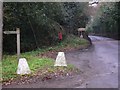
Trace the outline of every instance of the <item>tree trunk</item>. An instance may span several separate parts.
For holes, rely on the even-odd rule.
[[[3,50],[3,44],[2,46],[3,42],[3,3],[4,2],[0,1],[0,60],[2,60],[2,50],[3,52],[2,48]]]

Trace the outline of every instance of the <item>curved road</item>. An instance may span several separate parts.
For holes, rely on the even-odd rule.
[[[72,64],[78,68],[80,69],[81,73],[77,75],[54,80],[49,80],[44,82],[40,82],[39,80],[33,83],[29,84],[17,85],[13,85],[3,86],[5,89],[5,87],[8,88],[118,88],[118,41],[116,40],[111,39],[103,37],[93,36],[89,36],[91,39],[93,43],[93,46],[88,49],[84,50],[78,50],[64,53],[66,54],[67,63],[71,63]]]

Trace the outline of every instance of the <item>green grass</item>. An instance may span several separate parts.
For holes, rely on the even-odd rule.
[[[3,81],[6,81],[10,79],[18,77],[17,73],[16,75],[17,67],[18,63],[17,58],[15,55],[11,56],[7,55],[4,55],[4,58],[2,62],[2,75]],[[53,60],[46,58],[40,58],[33,56],[29,54],[24,54],[20,57],[25,57],[26,58],[30,68],[32,72],[33,73],[39,69],[45,69],[43,68],[47,67],[53,66],[54,63]]]
[[[2,81],[2,62],[0,60],[0,81]]]
[[[64,48],[68,47],[70,48],[83,46],[88,45],[88,41],[84,40],[86,39],[81,39],[72,35],[71,35],[69,36],[64,40],[62,42],[55,46],[45,48],[36,50],[37,51],[34,51],[23,53],[21,55],[22,58],[26,58],[30,68],[32,72],[31,76],[32,75],[36,73],[36,72],[40,70],[44,72],[45,71],[47,70],[47,73],[55,72],[54,73],[58,71],[59,68],[59,70],[72,71],[74,67],[72,65],[68,65],[68,67],[67,68],[63,67],[56,67],[52,66],[54,65],[54,60],[53,60],[49,58],[41,58],[36,55],[49,51],[58,51]],[[0,80],[1,80],[4,82],[8,81],[12,79],[14,79],[20,76],[16,74],[18,62],[17,60],[17,56],[15,55],[4,55],[2,62],[2,79],[1,78],[0,76]],[[0,65],[1,67],[1,63],[0,61]]]
[[[88,41],[82,38],[77,37],[73,35],[69,35],[63,42],[62,45],[64,46],[77,47],[81,45],[87,45],[88,43]]]
[[[34,57],[31,55],[24,54],[23,56],[26,58],[30,68],[32,72],[30,75],[27,76],[32,76],[36,74],[37,74],[38,70],[41,74],[43,78],[44,75],[49,75],[51,73],[55,73],[59,71],[65,72],[64,73],[64,74],[71,71],[75,71],[73,65],[69,65],[66,67],[54,67],[54,60],[47,58],[42,58]],[[2,78],[3,78],[2,82],[9,82],[7,81],[11,80],[21,77],[21,75],[18,75],[16,74],[18,62],[17,63],[17,58],[14,54],[13,56],[5,55],[2,63]]]

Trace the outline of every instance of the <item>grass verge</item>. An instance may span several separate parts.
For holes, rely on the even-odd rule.
[[[43,48],[42,49],[40,48],[34,51],[28,52],[26,52],[31,54],[32,53],[34,55],[42,54],[50,51],[69,51],[69,50],[77,48],[78,49],[83,49],[89,46],[89,41],[86,40],[82,38],[77,37],[73,35],[68,35],[62,42],[57,44],[58,45]]]
[[[28,75],[27,76],[27,77],[32,76],[39,75],[40,73],[42,78],[43,78],[49,75],[49,76],[53,76],[49,74],[57,75],[62,74],[60,73],[65,74],[68,75],[66,74],[73,72],[71,71],[75,71],[75,68],[71,65],[66,66],[68,67],[54,67],[54,60],[49,58],[41,58],[36,55],[40,54],[50,51],[58,51],[66,48],[67,49],[73,48],[77,48],[81,46],[86,46],[88,45],[88,41],[84,40],[86,39],[81,39],[72,35],[69,36],[63,41],[57,45],[55,46],[49,47],[42,49],[37,49],[39,50],[23,53],[22,52],[21,57],[23,57],[27,59],[29,66],[32,72],[32,74]],[[16,55],[4,55],[2,62],[2,78],[0,80],[3,82],[9,82],[22,76],[16,74],[17,68],[18,63]],[[23,75],[22,77],[24,77]]]

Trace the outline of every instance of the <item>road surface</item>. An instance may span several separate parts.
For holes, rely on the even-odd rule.
[[[73,64],[76,67],[81,71],[80,74],[75,75],[70,77],[66,77],[58,79],[45,81],[43,82],[39,81],[39,80],[35,82],[30,84],[16,85],[17,84],[13,85],[3,86],[5,88],[118,88],[118,41],[116,40],[111,39],[102,37],[94,36],[89,36],[91,39],[93,43],[93,47],[92,45],[89,49],[83,50],[84,51],[79,50],[68,52],[65,53],[67,61],[67,63]]]

